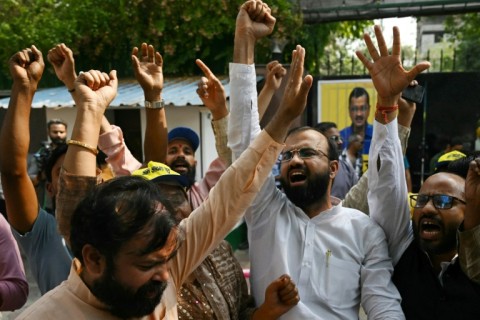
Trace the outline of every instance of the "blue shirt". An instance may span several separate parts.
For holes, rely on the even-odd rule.
[[[366,128],[364,136],[363,147],[363,154],[364,154],[368,155],[373,134],[373,126],[370,124],[366,123]],[[346,127],[340,131],[340,135],[344,143],[342,148],[347,149],[348,147],[348,139],[350,135],[354,133],[353,125]]]
[[[370,124],[366,123],[366,127],[364,136],[362,156],[362,173],[366,172],[368,168],[368,158],[370,147],[371,142],[373,134],[373,126]],[[348,139],[350,135],[354,133],[353,125],[346,127],[340,131],[340,135],[344,143],[342,148],[347,149],[348,147]]]
[[[44,294],[58,285],[68,277],[72,260],[72,256],[69,252],[63,238],[58,232],[56,219],[41,208],[31,231],[22,235],[12,228],[12,233],[25,254],[31,270],[42,294]]]

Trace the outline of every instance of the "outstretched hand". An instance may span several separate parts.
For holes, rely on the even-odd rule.
[[[196,61],[197,66],[203,71],[204,75],[198,83],[198,87],[196,91],[198,95],[204,104],[212,113],[212,115],[216,115],[221,118],[227,115],[228,111],[226,103],[226,96],[224,88],[220,81],[203,62],[199,58]],[[217,118],[216,116],[213,118]]]
[[[33,92],[37,89],[40,80],[44,70],[45,65],[42,54],[33,44],[31,48],[27,48],[20,51],[15,54],[10,58],[9,63],[10,72],[13,78],[14,84],[19,84],[29,89]]]
[[[260,0],[249,0],[242,5],[237,16],[236,23],[236,35],[244,35],[252,39],[257,40],[271,34],[274,28],[276,20],[271,14],[271,10],[268,5]]]
[[[153,46],[143,42],[139,51],[138,47],[134,47],[132,51],[132,64],[136,79],[138,81],[144,92],[145,100],[150,101],[160,101],[164,83],[163,72],[163,59],[161,55],[158,51],[155,51]],[[137,56],[140,51],[140,60]]]
[[[94,109],[103,115],[104,111],[108,107],[115,97],[117,93],[118,81],[115,70],[111,70],[110,74],[96,70],[91,70],[89,71],[80,73],[75,82],[75,93],[73,96],[76,104],[79,109],[86,108]]]
[[[53,65],[55,72],[59,80],[63,82],[69,90],[73,89],[75,80],[77,76],[75,70],[75,64],[72,50],[62,43],[57,45],[48,51],[47,57],[48,61]]]
[[[287,84],[285,88],[284,94],[279,107],[275,115],[265,128],[268,133],[275,141],[283,143],[285,137],[288,129],[295,118],[302,114],[306,106],[309,89],[312,87],[313,79],[311,75],[303,77],[304,67],[305,49],[299,45],[297,45],[295,50],[293,50],[289,76],[287,80]]]
[[[356,54],[363,64],[369,71],[374,85],[378,95],[379,104],[386,106],[391,106],[395,105],[403,89],[421,72],[429,68],[430,62],[421,62],[408,71],[404,69],[401,63],[401,52],[400,35],[398,27],[393,27],[393,39],[392,54],[389,54],[380,26],[376,25],[374,28],[378,46],[378,51],[369,35],[365,33],[364,39],[373,62],[366,58],[361,52],[357,51]]]
[[[306,105],[308,93],[313,81],[312,75],[308,75],[303,79],[304,67],[305,49],[299,45],[297,45],[295,50],[293,50],[292,56],[292,60],[290,69],[290,73],[283,97],[280,105],[279,112],[282,112],[288,115],[292,120],[302,113]]]

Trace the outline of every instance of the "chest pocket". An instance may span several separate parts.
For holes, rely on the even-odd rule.
[[[323,256],[319,260],[319,264],[317,270],[312,272],[312,277],[311,288],[314,296],[324,301],[329,305],[340,308],[350,308],[359,304],[360,300],[360,272],[361,266],[349,261],[345,261],[337,258],[331,254]]]

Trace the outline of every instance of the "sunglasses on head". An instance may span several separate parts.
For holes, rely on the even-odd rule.
[[[411,195],[410,198],[411,206],[415,208],[423,208],[428,202],[431,198],[433,202],[434,207],[438,209],[448,209],[452,208],[454,199],[464,204],[466,203],[465,201],[455,197],[454,196],[438,194],[439,195],[429,195],[419,194],[417,195]]]
[[[326,154],[322,151],[321,150],[308,147],[304,147],[297,149],[293,149],[286,151],[281,154],[281,162],[287,162],[291,160],[292,160],[296,153],[301,159],[306,159],[311,158],[317,156],[324,156],[328,158],[327,154]]]

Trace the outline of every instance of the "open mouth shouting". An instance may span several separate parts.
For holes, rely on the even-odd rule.
[[[418,227],[419,235],[421,239],[426,240],[437,240],[440,236],[441,231],[442,233],[442,224],[436,219],[425,217],[420,219]]]
[[[296,186],[303,185],[305,182],[307,178],[306,174],[305,174],[304,170],[296,169],[291,169],[289,173],[289,181],[291,186]]]
[[[183,173],[187,173],[189,169],[189,164],[185,161],[181,160],[177,160],[172,163],[171,168],[175,171],[181,174]]]

